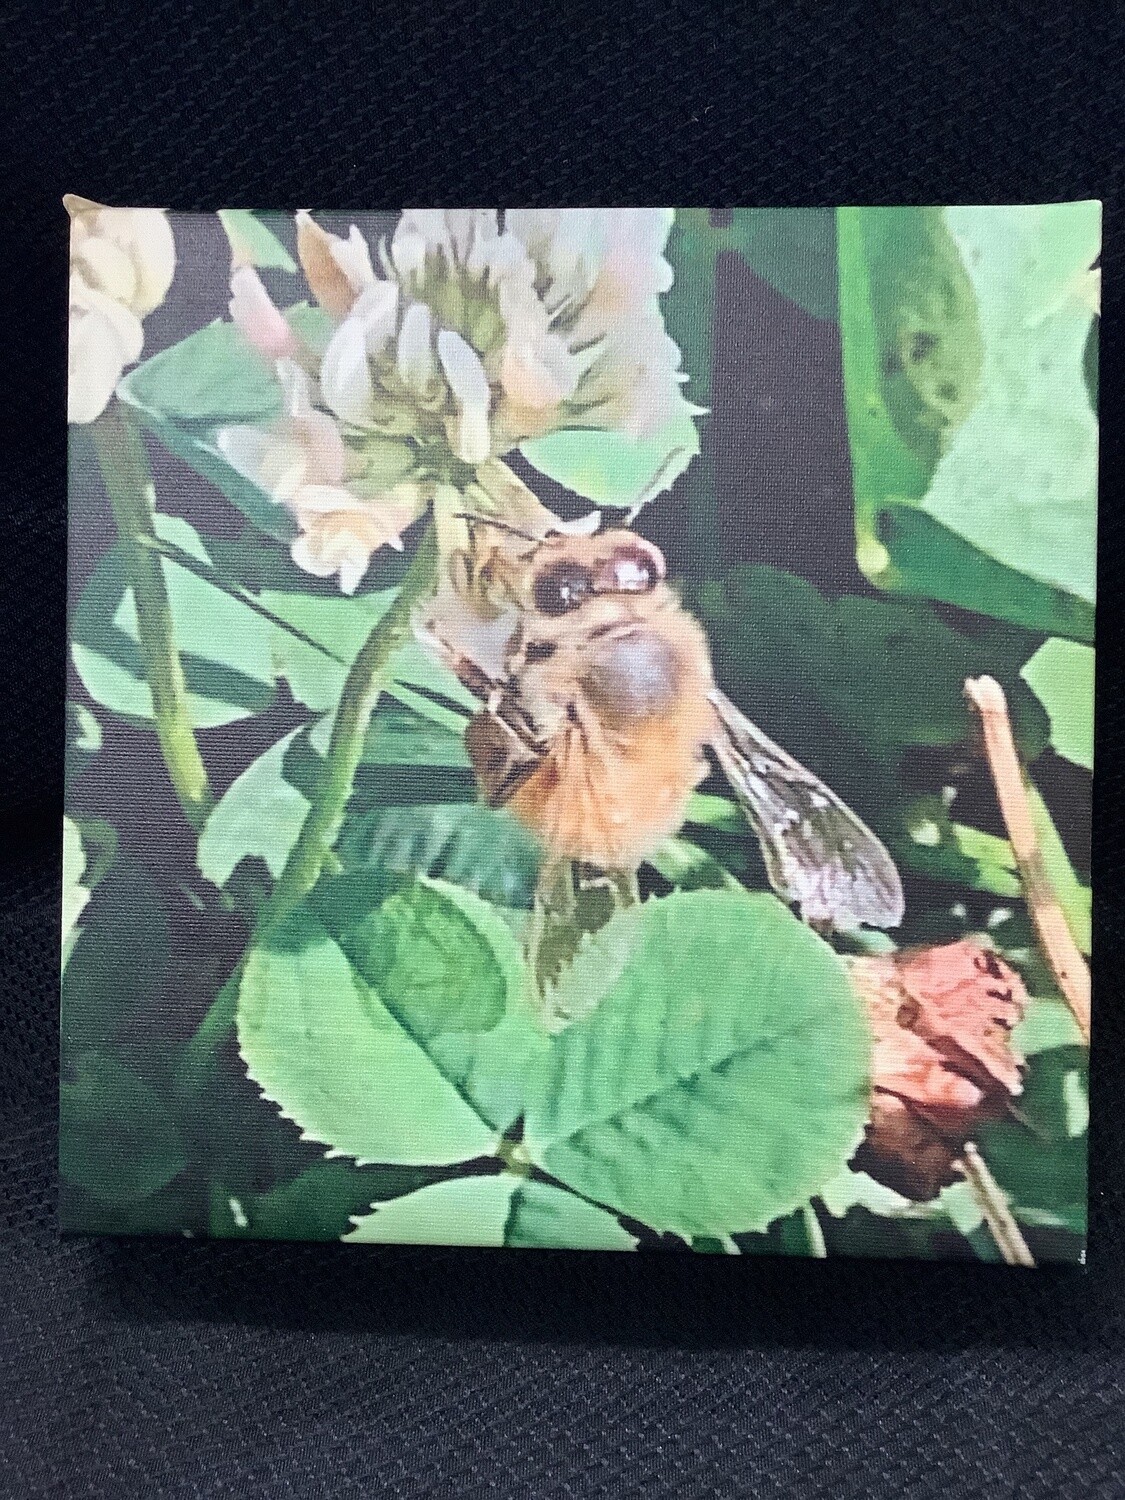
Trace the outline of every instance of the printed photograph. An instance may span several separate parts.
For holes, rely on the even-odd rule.
[[[64,1232],[720,1254],[1080,1263],[1085,1258],[1101,210],[1097,202],[1004,207],[681,209],[606,208],[182,213],[69,198],[69,646],[62,916],[60,1221]]]

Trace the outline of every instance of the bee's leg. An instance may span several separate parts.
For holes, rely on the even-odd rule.
[[[564,859],[548,859],[541,870],[525,940],[532,1001],[550,1030],[559,1031],[598,1006],[608,986],[595,983],[588,991],[559,991],[558,983],[590,938],[602,930],[618,911],[637,903],[636,872],[609,870]]]
[[[484,709],[470,720],[465,733],[466,750],[487,804],[493,808],[503,806],[542,764],[542,749],[499,713]]]
[[[609,869],[578,862],[575,866],[575,884],[580,889],[590,890],[600,888],[608,890],[616,907],[626,907],[637,904],[640,900],[639,883],[636,869],[613,868]]]
[[[431,621],[415,625],[415,633],[420,642],[432,650],[450,669],[466,689],[493,711],[505,692],[505,684],[500,680],[489,675],[474,661],[449,642],[436,630]]]

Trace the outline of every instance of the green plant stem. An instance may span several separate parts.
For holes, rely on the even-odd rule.
[[[412,609],[433,585],[437,553],[432,525],[424,536],[394,601],[372,630],[349,669],[335,717],[323,769],[321,783],[264,913],[266,923],[286,914],[311,890],[330,856],[343,819],[374,708],[389,679],[394,656],[410,635]]]
[[[114,399],[92,426],[93,439],[120,540],[127,578],[134,597],[139,645],[151,694],[155,726],[168,774],[188,822],[198,831],[214,805],[206,770],[198,748],[188,706],[186,682],[175,639],[174,622],[161,559],[154,549],[155,494],[143,440],[132,416]]]

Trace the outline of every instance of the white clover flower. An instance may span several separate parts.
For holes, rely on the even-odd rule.
[[[143,346],[142,319],[162,304],[173,278],[176,246],[164,210],[108,208],[70,194],[63,200],[71,218],[70,275],[68,421],[77,425],[94,421],[106,407],[126,365],[138,360]]]
[[[383,508],[405,514],[404,493],[419,507],[443,484],[463,489],[478,468],[527,441],[567,428],[612,429],[638,440],[655,435],[672,416],[696,411],[683,399],[679,349],[665,331],[658,298],[671,285],[672,273],[663,253],[674,214],[660,209],[561,210],[407,210],[390,241],[371,248],[354,225],[346,239],[326,232],[307,214],[297,215],[298,253],[312,293],[333,326],[322,349],[301,346],[252,269],[243,267],[232,277],[232,317],[262,354],[306,371],[309,413],[335,424],[339,444],[332,482],[301,481],[319,486],[319,534],[328,530],[332,494],[343,518]],[[268,470],[291,471],[293,412],[265,437],[221,435],[230,462],[257,480]],[[332,524],[335,541],[345,529],[356,543],[346,565],[349,580],[360,562],[359,537],[375,531],[344,519]],[[263,486],[305,524],[314,507],[268,482]],[[321,570],[338,554],[324,546],[314,558]]]
[[[401,532],[423,512],[427,498],[421,486],[406,479],[414,460],[403,445],[385,444],[383,448],[403,450],[383,454],[384,490],[374,495],[361,495],[362,477],[333,417],[312,407],[309,375],[285,356],[276,363],[284,394],[285,415],[270,428],[246,425],[227,427],[217,435],[218,446],[230,463],[291,512],[300,530],[290,549],[294,563],[318,578],[337,575],[342,592],[353,593],[367,570],[373,553],[385,545],[401,549]],[[396,465],[403,476],[399,482],[393,482]]]
[[[551,431],[576,427],[617,429],[636,439],[651,435],[684,406],[679,350],[664,328],[658,297],[671,286],[672,274],[663,252],[673,217],[669,209],[566,210],[409,210],[403,214],[390,244],[379,246],[380,275],[356,227],[346,240],[328,234],[302,215],[298,249],[315,297],[340,325],[329,349],[336,399],[363,418],[362,425],[399,430],[402,407],[413,405],[463,463],[474,465]],[[353,356],[362,343],[367,353],[366,371]],[[372,298],[378,299],[383,316],[372,321]]]

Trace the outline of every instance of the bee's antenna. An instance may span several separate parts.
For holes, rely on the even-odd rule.
[[[532,543],[538,543],[540,539],[516,528],[505,522],[471,513],[455,513],[452,519],[465,519],[466,521],[495,528],[518,537]]]

